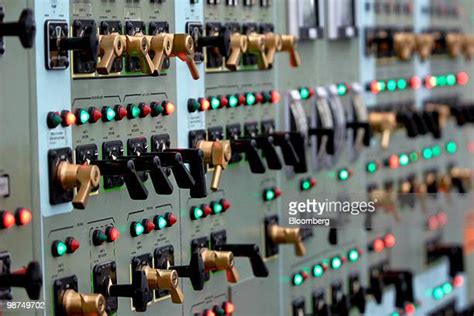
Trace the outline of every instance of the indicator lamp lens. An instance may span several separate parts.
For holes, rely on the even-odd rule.
[[[271,101],[273,104],[277,104],[280,101],[281,97],[279,92],[274,90],[271,93]]]
[[[54,258],[55,257],[59,257],[64,255],[67,251],[67,247],[65,243],[61,241],[55,241],[53,244],[52,250]]]
[[[349,179],[351,175],[350,171],[346,168],[345,168],[338,170],[338,179],[341,181],[345,181]]]
[[[467,84],[469,80],[469,75],[465,72],[459,72],[456,77],[457,77],[457,82],[459,85],[463,85],[463,86]]]
[[[273,189],[267,189],[265,190],[264,191],[264,200],[266,201],[270,201],[275,199],[276,197],[276,195]]]
[[[384,81],[378,81],[378,87],[379,91],[384,91],[387,87],[387,86]]]
[[[69,111],[62,111],[62,115],[61,113],[62,119],[62,123],[64,127],[70,126],[76,123],[76,116],[72,113]]]
[[[294,286],[299,286],[304,282],[304,278],[302,274],[300,273],[295,273],[293,276],[292,281]]]
[[[389,233],[390,234],[386,234],[384,238],[384,246],[387,248],[393,248],[396,244],[396,238],[393,234]]]
[[[156,216],[154,221],[155,223],[156,228],[159,230],[161,230],[167,227],[168,225],[168,223],[164,216]]]
[[[342,266],[342,259],[338,256],[331,258],[330,264],[332,269],[335,270],[339,270]]]
[[[446,282],[442,285],[442,289],[445,295],[447,295],[451,293],[453,289],[452,285],[448,282]]]
[[[77,117],[79,118],[78,123],[79,124],[83,124],[87,123],[90,119],[90,115],[87,110],[82,109],[78,111],[78,113]]]
[[[320,264],[317,264],[313,266],[312,273],[314,277],[319,278],[323,276],[325,271],[324,267]]]
[[[197,207],[193,207],[191,210],[191,216],[193,220],[197,220],[203,217],[204,216],[204,212],[202,208]]]
[[[225,312],[227,315],[231,315],[235,310],[235,306],[230,302],[224,302],[223,304],[223,308]]]
[[[410,79],[410,84],[412,89],[416,90],[420,88],[422,83],[421,79],[419,77],[415,76]]]
[[[106,232],[107,236],[107,240],[108,242],[112,242],[116,240],[120,237],[120,233],[117,228],[113,227],[107,227]]]
[[[397,86],[399,90],[405,90],[407,87],[407,81],[404,79],[399,79],[397,82]]]
[[[128,107],[128,113],[129,119],[133,119],[138,118],[140,114],[140,110],[139,107],[135,104],[130,104]]]
[[[442,299],[444,295],[444,292],[442,288],[440,287],[435,287],[433,290],[432,295],[434,299],[438,301]]]
[[[200,111],[207,111],[209,109],[210,105],[210,104],[209,100],[208,100],[204,98],[201,98],[198,100],[200,104]]]
[[[300,88],[299,91],[301,99],[303,99],[304,100],[309,98],[310,94],[310,92],[308,88]]]
[[[432,148],[424,148],[422,152],[422,155],[425,160],[429,160],[429,159],[433,158],[433,153],[431,149]]]
[[[433,157],[439,157],[441,154],[441,147],[438,145],[436,145],[432,147],[432,151]]]
[[[133,237],[137,237],[141,235],[145,232],[145,228],[142,224],[138,222],[133,222],[131,228],[131,233]]]
[[[32,212],[25,208],[18,208],[15,215],[15,221],[17,225],[22,226],[27,224],[31,222],[32,218]]]
[[[252,93],[247,93],[246,96],[246,104],[249,105],[254,105],[256,101],[256,98],[254,94]]]
[[[219,214],[223,211],[223,207],[220,203],[216,202],[213,202],[212,205],[213,213],[215,214]]]
[[[349,250],[349,251],[347,256],[350,262],[356,262],[359,258],[360,255],[358,250],[356,249],[353,249]]]
[[[399,158],[399,162],[400,166],[406,166],[410,163],[410,159],[408,155],[406,154],[400,154]]]
[[[391,91],[392,92],[396,90],[397,86],[397,82],[394,80],[389,80],[387,83],[387,87],[388,91]]]
[[[302,180],[301,183],[301,190],[305,191],[310,189],[311,187],[311,181],[309,180]]]
[[[0,228],[7,229],[11,227],[15,224],[15,217],[11,212],[7,211],[1,211],[0,214],[1,221],[1,225]]]
[[[445,86],[447,84],[447,80],[446,76],[442,75],[440,76],[438,76],[437,79],[437,85],[440,86]]]
[[[414,152],[411,152],[409,156],[411,161],[414,162],[416,162],[417,161],[419,157],[418,153],[413,151]]]
[[[373,241],[371,248],[374,252],[379,253],[381,253],[385,248],[385,244],[383,240],[381,239],[377,239]]]
[[[339,96],[343,96],[347,93],[347,89],[348,90],[346,85],[344,84],[339,84],[337,87],[337,92]]]
[[[163,115],[172,115],[170,114],[174,113],[175,109],[176,108],[174,104],[168,101],[163,101],[163,102],[162,106],[164,111],[163,110]]]
[[[367,172],[372,174],[376,172],[378,168],[378,166],[376,162],[374,161],[372,161],[368,163],[367,164],[366,168]]]
[[[448,154],[453,154],[457,152],[457,146],[456,142],[452,141],[448,141],[450,142],[447,142],[445,147]]]
[[[446,77],[446,81],[448,86],[454,86],[456,83],[456,76],[453,74],[448,74]]]
[[[211,108],[215,110],[215,109],[219,109],[221,105],[221,104],[220,100],[216,97],[211,97],[210,100]]]
[[[234,108],[238,106],[239,102],[238,98],[236,96],[232,95],[228,97],[229,107]]]

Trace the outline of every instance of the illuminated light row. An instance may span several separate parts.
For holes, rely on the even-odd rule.
[[[22,226],[26,225],[31,222],[32,218],[32,214],[31,211],[25,208],[19,208],[14,212],[16,213],[13,213],[7,210],[0,210],[0,229],[8,229],[12,227],[16,224],[18,226]]]
[[[163,215],[157,215],[153,217],[153,220],[145,219],[141,221],[136,221],[132,222],[130,229],[130,234],[131,232],[132,237],[137,237],[143,234],[148,234],[153,231],[156,231],[164,229],[168,227],[172,227],[177,221],[176,217],[172,212],[167,212]]]
[[[433,298],[437,301],[441,300],[446,296],[452,293],[454,287],[458,287],[457,286],[453,280],[453,283],[449,282],[445,282],[442,284],[432,289],[431,294]]]
[[[218,201],[209,202],[211,203],[209,205],[205,204],[203,204],[199,206],[195,206],[191,207],[190,212],[190,216],[192,220],[198,220],[206,217],[210,215],[218,215],[227,211],[231,206],[230,202],[226,199],[222,199]]]
[[[74,113],[70,111],[66,110],[59,112],[49,112],[47,116],[47,126],[52,129],[60,125],[64,127],[71,126],[75,124],[79,125],[83,125],[87,123],[93,124],[101,120],[103,122],[120,121],[126,117],[129,119],[144,118],[148,116],[155,117],[159,115],[167,116],[172,114],[175,110],[175,105],[168,101],[163,101],[161,102],[151,102],[150,104],[144,103],[134,104],[132,103],[125,106],[119,104],[112,107],[108,106],[105,106],[100,109],[95,107],[90,107],[87,109],[80,108],[76,109]]]
[[[217,96],[211,96],[207,98],[200,98],[196,99],[192,98],[188,99],[187,108],[188,106],[188,112],[192,113],[197,111],[202,112],[210,110],[216,110],[226,108],[235,108],[239,106],[252,106],[256,104],[269,104],[267,103],[275,104],[279,103],[281,97],[278,91],[272,90],[270,91],[254,92],[250,92],[242,94],[231,94],[224,96],[221,95]]]
[[[448,221],[448,217],[446,213],[447,212],[440,212],[437,214],[429,216],[428,220],[427,221],[427,226],[428,230],[432,231],[437,230],[441,228],[446,225],[447,225]]]
[[[302,100],[306,100],[310,98],[315,94],[315,90],[311,88],[307,87],[299,87],[298,91]],[[337,84],[336,85],[336,90],[338,95],[340,96],[344,96],[348,94],[350,92],[351,88],[349,84],[343,83],[339,83]]]
[[[374,80],[366,85],[366,89],[373,94],[378,94],[382,92],[388,92],[403,91],[409,88],[413,90],[419,90],[423,84],[426,89],[432,89],[438,87],[442,87],[459,85],[464,86],[469,82],[469,75],[465,72],[460,72],[456,73],[451,73],[439,75],[431,75],[425,76],[422,80],[419,76],[414,76],[408,79],[403,78],[383,80]]]
[[[119,238],[120,237],[120,233],[116,227],[112,226],[107,226],[104,232],[100,229],[95,229],[93,232],[92,237],[92,241],[93,245],[98,246],[102,245],[105,242],[113,242]]]
[[[380,253],[386,249],[390,249],[396,246],[396,238],[392,233],[388,233],[382,238],[376,238],[373,242],[368,245],[368,250],[372,252],[379,253]]]

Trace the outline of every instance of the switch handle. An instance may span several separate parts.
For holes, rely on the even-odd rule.
[[[318,138],[326,137],[327,139],[326,144],[326,148],[325,149],[327,154],[332,155],[336,154],[335,153],[335,130],[332,128],[312,128],[308,130],[308,135],[314,135]],[[320,142],[320,139],[317,140]]]
[[[389,284],[393,284],[395,287],[395,306],[399,308],[404,308],[407,303],[415,303],[414,297],[413,284],[413,276],[412,272],[408,271],[384,271],[383,274],[383,283],[388,285]]]
[[[248,46],[248,42],[247,37],[242,35],[239,33],[233,33],[230,38],[231,39],[230,46],[230,54],[226,60],[226,67],[232,71],[236,71],[241,59],[242,54],[247,52]]]
[[[402,125],[406,129],[407,135],[407,137],[412,138],[413,138],[419,135],[418,129],[415,122],[413,115],[413,113],[407,112],[398,112],[397,115],[397,122]]]
[[[173,266],[168,268],[177,271],[179,277],[183,278],[184,277],[190,279],[193,289],[199,291],[203,289],[206,276],[205,267],[203,259],[200,251],[197,249],[192,252],[190,261],[189,265],[185,266]]]
[[[106,75],[110,73],[112,68],[113,64],[117,57],[121,57],[123,55],[124,49],[126,45],[124,38],[117,33],[106,35],[101,35],[99,38],[99,51],[100,61],[97,65],[96,69],[99,74]]]
[[[200,78],[199,71],[194,61],[195,49],[194,42],[192,38],[189,34],[179,33],[173,35],[173,47],[172,52],[169,56],[175,56],[187,64],[189,70],[193,79],[197,80]]]
[[[439,112],[437,111],[423,111],[422,113],[422,117],[425,122],[429,132],[432,134],[435,139],[440,139],[442,136],[442,132],[440,127],[439,116]]]
[[[300,132],[288,132],[288,133],[290,137],[290,141],[293,147],[298,159],[298,163],[296,163],[293,167],[293,171],[296,173],[303,173],[307,172],[308,168],[307,169],[306,150],[306,139],[304,135]]]
[[[214,247],[215,250],[222,251],[228,251],[232,252],[235,257],[247,257],[249,258],[253,273],[255,277],[268,277],[269,273],[268,269],[262,258],[258,245],[254,244],[225,244],[221,245],[218,245]]]
[[[84,30],[84,35],[80,37],[76,37],[68,38],[68,37],[56,39],[52,39],[51,47],[56,49],[65,51],[70,50],[75,51],[79,51],[86,55],[87,58],[92,60],[97,61],[99,50],[99,43],[97,29],[95,26],[87,26]]]
[[[264,173],[266,169],[260,156],[258,151],[257,142],[253,139],[248,140],[231,140],[231,146],[232,152],[239,153],[245,153],[251,172],[259,174]]]
[[[270,135],[274,138],[274,142],[276,146],[280,147],[282,152],[284,161],[286,165],[293,166],[299,163],[299,159],[293,146],[290,140],[290,136],[288,133],[282,132],[275,132]]]
[[[78,188],[78,191],[72,202],[74,207],[80,209],[84,209],[87,204],[89,195],[91,191],[99,186],[100,175],[100,171],[96,166],[84,164],[85,165],[78,165],[70,163],[67,161],[61,161],[57,167],[55,173],[56,181],[58,181],[64,189]]]
[[[363,129],[364,133],[363,139],[362,142],[365,147],[369,147],[372,135],[372,130],[371,132],[370,124],[367,122],[347,122],[345,127],[353,129],[355,132],[360,129]]]
[[[171,35],[166,33],[160,33],[154,36],[146,36],[147,40],[149,44],[150,50],[154,52],[154,56],[152,62],[154,66],[154,70],[153,74],[157,76],[160,72],[163,66],[164,61],[169,57],[172,51],[173,47],[173,39]]]
[[[185,189],[189,189],[195,185],[195,181],[190,172],[184,164],[182,154],[175,152],[154,152],[149,155],[154,155],[159,157],[163,166],[171,168],[178,186],[179,187]]]
[[[132,57],[136,57],[139,59],[141,71],[146,74],[153,74],[155,70],[153,63],[149,54],[149,45],[146,37],[142,35],[140,36],[121,35],[122,39],[126,42],[126,52],[128,56]]]
[[[202,36],[198,38],[197,47],[214,47],[218,49],[221,56],[225,57],[229,56],[230,52],[231,42],[231,37],[230,30],[225,27],[221,27],[217,35],[206,36]]]
[[[294,67],[298,67],[301,63],[301,59],[299,54],[297,50],[296,49],[296,37],[292,35],[281,35],[281,39],[282,43],[281,51],[285,51],[289,53],[290,59],[290,66]]]
[[[28,266],[13,272],[0,275],[0,284],[5,287],[20,287],[25,288],[29,298],[33,300],[39,299],[42,286],[42,274],[40,266],[38,262],[33,261],[28,264]]]
[[[132,272],[132,284],[116,284],[110,285],[108,290],[109,296],[118,297],[128,297],[132,298],[132,304],[135,308],[137,312],[142,312],[146,311],[148,302],[151,294],[145,272],[141,270],[136,270]]]
[[[422,113],[417,112],[413,112],[413,119],[415,124],[417,128],[418,133],[421,135],[426,135],[428,132],[428,128],[422,116]]]
[[[272,136],[257,136],[252,138],[257,142],[257,147],[262,150],[263,156],[267,163],[267,167],[272,170],[279,170],[283,167],[274,145],[274,140]]]
[[[202,198],[207,196],[207,191],[205,175],[206,173],[206,167],[204,161],[204,154],[202,150],[198,149],[171,149],[164,152],[176,152],[180,153],[183,158],[184,162],[189,164],[190,168],[190,172],[195,182],[193,186],[190,189],[190,196],[193,198]]]
[[[24,9],[21,14],[19,18],[18,22],[9,22],[0,24],[0,37],[7,36],[18,36],[21,43],[24,48],[31,48],[33,45],[36,32],[36,27],[34,19],[34,12],[30,9]]]
[[[172,194],[173,190],[173,186],[169,180],[167,175],[162,166],[160,158],[156,155],[146,153],[139,156],[129,157],[124,157],[124,159],[129,159],[134,161],[137,171],[147,171],[149,174],[154,188],[156,193],[162,195],[167,195]],[[118,158],[122,160],[122,157]]]
[[[61,305],[65,315],[89,315],[106,316],[107,314],[105,310],[106,306],[106,302],[105,297],[101,294],[85,294],[79,293],[72,289],[68,289],[60,293],[60,299]]]
[[[253,54],[257,56],[257,64],[259,69],[268,69],[270,65],[267,59],[265,52],[266,47],[265,46],[264,35],[258,34],[254,32],[247,35],[248,46],[247,51],[247,52]]]

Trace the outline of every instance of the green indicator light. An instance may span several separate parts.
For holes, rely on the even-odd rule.
[[[339,270],[342,266],[342,262],[341,258],[337,256],[338,257],[333,257],[331,260],[330,264],[332,269],[335,270]]]
[[[440,156],[442,151],[441,152],[441,147],[438,145],[436,145],[432,147],[432,151],[433,157],[438,157]]]
[[[409,156],[406,154],[400,154],[399,157],[399,164],[402,166],[407,166],[409,164],[410,160]]]
[[[397,312],[394,312],[390,315],[393,316],[399,316],[401,315]]]
[[[58,242],[56,245],[56,252],[58,256],[63,256],[67,251],[67,247],[65,243],[63,242]]]
[[[296,273],[295,275],[294,273],[293,279],[293,283],[295,286],[299,286],[304,282],[304,278],[300,273]]]
[[[445,86],[447,83],[447,77],[445,76],[438,76],[437,79],[437,84],[440,86]]]
[[[135,236],[139,236],[143,234],[145,229],[143,225],[140,223],[135,223],[134,226],[134,234]]]
[[[140,111],[139,107],[135,105],[134,104],[131,108],[131,115],[134,119],[135,118],[139,117]]]
[[[166,226],[167,228],[167,221],[163,216],[159,216],[157,222],[158,229],[160,229],[160,230],[165,228]]]
[[[246,104],[249,105],[254,105],[256,101],[256,99],[255,95],[251,93],[247,93],[246,96]]]
[[[439,301],[440,300],[443,298],[444,294],[444,292],[442,288],[441,287],[437,287],[433,289],[432,295],[434,299]]]
[[[323,276],[325,271],[324,270],[323,266],[320,264],[316,264],[313,268],[312,273],[314,277],[319,278]]]
[[[457,146],[456,142],[452,141],[448,141],[450,142],[447,142],[445,147],[448,154],[453,154],[457,152]]]
[[[394,80],[389,80],[387,83],[387,87],[388,91],[395,91],[397,87],[397,82]]]
[[[90,114],[86,111],[84,110],[80,110],[79,115],[79,120],[81,124],[84,124],[88,122],[90,118]]]
[[[341,181],[345,181],[349,179],[350,175],[350,173],[348,169],[344,168],[338,171],[338,179]]]
[[[372,161],[368,163],[367,164],[366,169],[368,173],[372,173],[371,174],[376,172],[378,168],[377,163],[373,161]]]
[[[238,105],[239,101],[237,97],[235,96],[229,96],[228,100],[229,102],[229,106],[232,108],[236,107]]]
[[[411,161],[414,162],[418,161],[418,159],[419,157],[417,152],[413,151],[414,152],[411,152],[409,156]]]
[[[199,219],[203,217],[204,213],[204,212],[201,208],[197,207],[196,206],[193,210],[193,215],[194,219]]]
[[[218,98],[214,97],[213,96],[210,100],[211,106],[212,109],[216,109],[220,108],[221,104],[220,100]]]
[[[359,251],[356,249],[352,249],[350,250],[349,250],[348,254],[347,258],[348,256],[349,261],[354,262],[356,262],[359,258]]]
[[[109,107],[109,108],[106,109],[106,113],[105,114],[107,121],[111,121],[115,118],[116,114],[116,113],[113,109]]]
[[[337,87],[337,91],[339,96],[342,96],[346,94],[347,92],[347,88],[345,84],[339,84]]]
[[[456,76],[454,74],[450,74],[446,76],[446,81],[448,86],[454,86],[456,83]]]
[[[378,81],[378,84],[380,92],[384,91],[386,89],[386,85],[384,81]]]
[[[448,282],[447,282],[442,285],[442,289],[445,295],[447,295],[451,293],[453,289],[452,285]]]
[[[407,81],[404,79],[399,79],[397,83],[397,86],[399,90],[405,90],[407,86]]]
[[[429,159],[433,158],[433,153],[431,149],[429,148],[424,148],[422,152],[422,155],[425,160],[429,160]]]
[[[305,191],[310,189],[311,187],[311,182],[308,180],[303,180],[301,184],[301,189]]]
[[[275,192],[271,189],[267,189],[266,191],[265,189],[264,197],[266,201],[270,201],[274,199],[275,199]]]
[[[222,212],[223,208],[223,206],[219,203],[213,203],[213,212],[214,214],[218,214]]]
[[[300,95],[303,100],[308,99],[310,94],[309,89],[305,88],[300,88]]]

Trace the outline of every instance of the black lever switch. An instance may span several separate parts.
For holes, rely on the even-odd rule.
[[[441,257],[447,257],[449,261],[449,274],[452,279],[459,273],[465,271],[464,264],[464,252],[462,246],[453,244],[454,245],[435,245],[432,247],[428,248],[427,256],[429,261],[435,260]]]
[[[404,308],[406,303],[414,303],[413,278],[412,272],[408,271],[387,271],[383,273],[383,282],[388,285],[392,283],[395,287],[395,306],[399,308]]]
[[[202,150],[198,149],[169,149],[164,152],[177,152],[181,154],[184,163],[188,163],[190,168],[190,172],[192,177],[195,182],[193,186],[190,189],[190,196],[193,198],[202,198],[207,196],[207,191],[205,175],[206,173],[206,165],[204,162],[204,154]]]
[[[28,266],[13,272],[0,275],[0,287],[20,287],[25,289],[30,299],[35,300],[39,299],[42,286],[42,276],[41,269],[39,263],[33,261],[28,264]]]
[[[372,133],[369,122],[359,122],[355,121],[357,122],[347,122],[346,124],[346,128],[349,128],[354,130],[354,143],[357,136],[357,131],[362,128],[364,132],[364,136],[362,142],[365,147],[366,147],[370,146],[371,136],[372,138]]]
[[[227,57],[230,55],[231,33],[229,29],[225,27],[221,27],[219,31],[219,35],[203,36],[198,38],[197,43],[198,48],[206,47],[212,47],[216,48],[223,57]]]
[[[432,134],[435,139],[440,139],[442,135],[442,134],[439,122],[439,112],[435,111],[423,111],[422,113],[422,117],[426,124],[428,131]]]
[[[412,112],[398,112],[397,115],[397,122],[403,126],[406,130],[408,138],[413,138],[418,136],[419,134],[417,126],[415,122],[414,115]]]
[[[308,130],[308,133],[311,137],[311,135],[315,135],[318,139],[318,151],[322,148],[320,148],[322,141],[321,143],[321,138],[325,136],[327,137],[326,150],[327,154],[332,155],[336,154],[335,153],[335,130],[330,128],[312,128]]]
[[[189,265],[185,266],[172,266],[168,268],[171,270],[176,270],[179,277],[183,278],[183,277],[191,279],[190,280],[194,290],[200,291],[204,288],[204,284],[206,277],[206,273],[204,264],[199,248],[192,252],[190,261]]]
[[[9,22],[0,24],[0,42],[2,42],[2,37],[7,36],[18,36],[21,43],[24,48],[30,48],[33,46],[36,30],[33,11],[29,9],[24,9],[21,14],[17,22]],[[3,20],[3,13],[0,13],[0,16]]]
[[[294,172],[297,173],[303,173],[307,172],[306,149],[306,144],[305,137],[302,133],[298,132],[289,132],[290,140],[291,144],[292,144],[296,154],[298,158],[298,163],[296,163],[293,167]]]
[[[165,171],[162,166],[160,158],[156,155],[148,154],[142,154],[141,156],[133,157],[125,157],[125,159],[129,159],[135,161],[136,171],[147,171],[149,174],[154,188],[156,193],[162,195],[170,195],[173,191],[173,187]],[[118,158],[122,160],[122,157]]]
[[[285,164],[291,166],[295,166],[299,161],[298,155],[297,155],[292,143],[291,143],[289,134],[285,132],[275,132],[271,134],[269,134],[273,137],[275,145],[281,148],[282,153]]]
[[[245,157],[248,162],[251,172],[259,174],[266,172],[266,168],[260,156],[258,151],[257,142],[253,139],[241,139],[239,140],[231,140],[231,149],[233,153],[245,153]]]
[[[148,286],[148,281],[145,272],[141,270],[136,270],[132,272],[132,284],[118,284],[110,285],[109,290],[109,296],[116,297],[128,297],[132,299],[132,303],[137,312],[142,312],[146,311],[150,295],[150,290]]]
[[[50,47],[52,50],[63,51],[79,51],[84,54],[84,57],[97,63],[98,55],[99,43],[97,29],[95,26],[87,26],[84,30],[84,35],[80,37],[70,37],[54,38],[50,40]]]
[[[272,170],[280,170],[283,166],[281,162],[275,147],[273,137],[271,136],[261,135],[263,136],[256,136],[252,138],[255,139],[258,149],[262,150],[263,156],[267,163],[267,167]]]
[[[144,155],[150,155],[159,156],[162,166],[166,168],[170,168],[173,173],[174,177],[179,188],[185,189],[189,189],[196,183],[190,172],[186,167],[183,160],[181,153],[171,152],[151,152]]]

